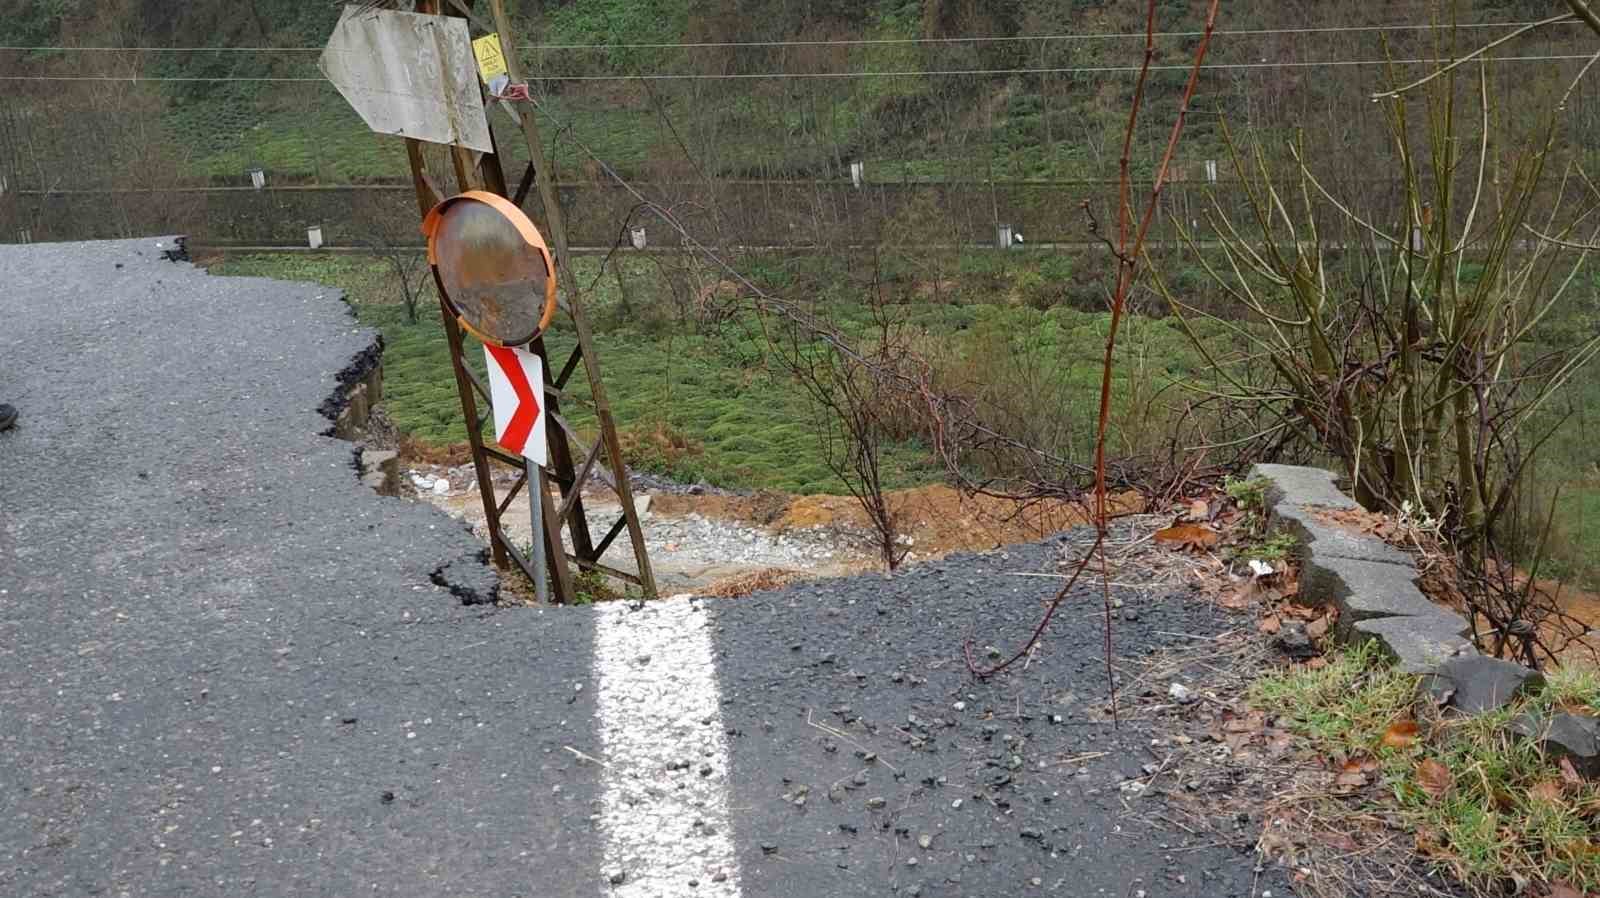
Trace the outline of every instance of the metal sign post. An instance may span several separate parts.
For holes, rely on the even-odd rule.
[[[547,494],[543,470],[530,460],[524,459],[524,476],[535,493],[529,497],[532,565],[536,599],[541,605],[549,602],[549,589],[545,571],[549,562],[543,535],[545,530],[542,499]]]

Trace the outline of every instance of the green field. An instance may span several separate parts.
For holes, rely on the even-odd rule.
[[[587,297],[608,390],[621,429],[643,436],[661,430],[690,444],[688,452],[658,453],[650,450],[660,440],[638,440],[638,463],[684,480],[704,480],[727,487],[837,493],[844,487],[826,466],[810,404],[804,392],[770,361],[754,320],[734,320],[710,335],[622,320],[613,280],[607,278]],[[449,444],[466,438],[435,307],[426,306],[416,325],[408,323],[389,272],[380,261],[344,255],[240,255],[211,266],[212,273],[315,281],[343,288],[357,318],[385,335],[385,399],[391,417],[402,430],[427,443]],[[1040,415],[1073,423],[1072,440],[1086,457],[1090,441],[1107,316],[1058,307],[1045,312],[1026,306],[959,302],[908,304],[900,310],[902,326],[973,361],[989,358],[1011,363],[1066,359],[1065,365],[1042,365],[1049,373],[1040,390],[1060,407],[1039,408]],[[1171,321],[1134,319],[1124,333],[1119,378],[1119,422],[1143,419],[1121,411],[1196,374],[1201,361]],[[913,440],[891,447],[884,472],[891,486],[909,486],[940,479],[943,475],[921,442]],[[848,331],[868,326],[866,312],[842,298],[824,300],[830,317]],[[553,356],[564,358],[573,343],[570,333],[558,326],[548,339]],[[991,287],[1011,280],[971,262],[974,281]],[[1010,290],[1021,298],[1038,275],[1032,273]],[[568,411],[580,427],[593,423],[582,407]],[[1125,426],[1119,436],[1125,443],[1145,439]],[[587,283],[592,262],[579,260],[579,273]],[[648,273],[640,269],[629,276],[643,282]],[[471,363],[481,367],[481,357],[469,352]]]
[[[808,396],[770,359],[753,315],[737,316],[706,332],[660,317],[655,268],[633,259],[625,267],[634,315],[625,314],[613,277],[595,278],[594,258],[577,262],[602,359],[606,383],[632,464],[686,481],[705,481],[722,487],[841,494],[845,487],[826,465]],[[1107,316],[1070,306],[1096,303],[1093,258],[1029,251],[1005,256],[976,252],[956,258],[936,300],[906,261],[886,260],[883,271],[896,319],[972,389],[1011,390],[1015,396],[991,397],[997,404],[1020,411],[1012,425],[1067,449],[1077,459],[1089,458]],[[402,431],[427,444],[448,445],[466,439],[444,341],[430,293],[416,324],[407,323],[393,276],[382,262],[357,255],[233,255],[210,266],[213,273],[314,281],[342,288],[357,318],[385,335],[386,408]],[[1130,317],[1119,341],[1111,449],[1116,456],[1156,451],[1169,439],[1173,412],[1213,376],[1172,318],[1135,315]],[[1573,413],[1544,450],[1535,482],[1540,502],[1557,499],[1551,574],[1600,581],[1600,484],[1596,478],[1589,409],[1600,410],[1600,374],[1591,370],[1562,395],[1560,413]],[[804,295],[846,332],[864,333],[871,323],[840,261],[807,259],[751,263],[751,276],[783,296]],[[939,481],[945,476],[922,441],[910,438],[887,451],[883,475],[892,488]],[[574,338],[559,325],[548,339],[554,357],[565,359]],[[593,417],[581,406],[564,410],[579,428],[593,427]],[[1227,340],[1220,330],[1201,334],[1208,341]],[[469,351],[470,362],[481,369],[481,356]],[[1192,277],[1178,267],[1169,278]]]

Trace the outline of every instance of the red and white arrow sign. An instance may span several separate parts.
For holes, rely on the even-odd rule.
[[[547,462],[546,425],[544,412],[540,399],[543,387],[543,372],[539,357],[522,348],[486,345],[484,349],[494,416],[496,441],[506,450],[523,456],[537,465],[544,466]]]

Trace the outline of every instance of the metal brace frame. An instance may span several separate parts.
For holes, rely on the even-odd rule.
[[[485,442],[482,429],[490,416],[478,413],[479,398],[488,405],[489,389],[464,362],[464,332],[444,302],[444,290],[435,271],[442,318],[468,434],[494,562],[501,568],[513,563],[532,580],[538,578],[528,558],[507,540],[500,521],[518,493],[529,487],[537,493],[543,511],[545,551],[553,601],[561,604],[575,598],[571,566],[605,574],[639,587],[646,596],[656,596],[657,590],[643,539],[642,528],[627,477],[595,470],[603,453],[614,469],[621,458],[620,444],[601,380],[597,354],[573,284],[559,303],[577,332],[577,345],[554,377],[543,337],[533,340],[527,348],[540,358],[544,373],[544,398],[550,463],[548,476],[556,482],[561,497],[558,508],[546,487],[546,471],[535,467],[534,486],[524,460]],[[535,170],[531,163],[514,194],[508,188],[497,152],[478,153],[458,147],[449,148],[459,191],[485,190],[510,198],[520,207],[533,183]],[[602,480],[619,498],[622,513],[597,544],[592,538],[581,491],[591,478]],[[407,152],[421,215],[448,196],[427,172],[420,140],[406,139]],[[561,413],[562,401],[588,405],[599,422],[599,437],[589,447]],[[636,574],[602,562],[602,558],[624,529],[628,530],[637,566]],[[470,16],[470,2],[451,0],[454,12],[441,11],[439,0],[416,0],[416,12]],[[492,475],[493,462],[515,468],[520,474],[503,496],[498,496]],[[597,401],[582,400],[566,388],[581,362]],[[562,253],[565,249],[564,232],[556,239]],[[565,551],[563,530],[574,549]]]

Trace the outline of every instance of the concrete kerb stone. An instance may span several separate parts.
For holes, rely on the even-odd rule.
[[[1416,570],[1409,565],[1372,562],[1340,557],[1325,558],[1317,552],[1315,562],[1304,566],[1314,570],[1302,570],[1302,592],[1310,590],[1310,597],[1318,602],[1331,601],[1340,608],[1339,628],[1346,632],[1357,623],[1370,619],[1403,616],[1426,617],[1452,613],[1431,602],[1415,584]]]
[[[1526,712],[1511,722],[1511,730],[1520,736],[1538,743],[1547,760],[1556,761],[1563,758],[1571,762],[1577,773],[1588,779],[1600,779],[1600,720],[1589,716],[1566,713],[1557,714],[1545,719],[1532,712]]]
[[[1248,476],[1266,480],[1265,500],[1272,524],[1287,530],[1298,539],[1301,569],[1301,595],[1311,603],[1332,602],[1341,611],[1335,637],[1346,643],[1374,639],[1404,672],[1422,673],[1453,657],[1472,653],[1470,626],[1463,617],[1428,600],[1416,586],[1418,574],[1409,557],[1378,539],[1349,532],[1334,525],[1323,524],[1313,516],[1314,509],[1358,509],[1358,503],[1338,490],[1334,474],[1319,468],[1258,463]]]
[[[1521,696],[1539,692],[1547,684],[1544,676],[1537,671],[1509,661],[1482,656],[1470,656],[1448,660],[1423,680],[1423,687],[1437,705],[1446,706],[1468,714],[1478,714],[1506,707]]]
[[[1286,501],[1295,505],[1355,509],[1360,507],[1355,501],[1341,492],[1336,486],[1336,475],[1324,469],[1314,467],[1276,464],[1255,464],[1251,470],[1248,478],[1267,480],[1267,503],[1270,508]]]
[[[1459,615],[1441,610],[1438,615],[1381,617],[1360,621],[1351,627],[1344,638],[1351,644],[1373,639],[1402,672],[1416,674],[1430,673],[1439,665],[1455,657],[1476,654],[1469,638],[1460,634],[1466,623]]]
[[[1337,525],[1324,523],[1317,518],[1316,509],[1327,506],[1308,506],[1284,501],[1272,507],[1272,515],[1278,524],[1293,535],[1302,546],[1311,547],[1320,558],[1340,558],[1397,565],[1411,565],[1411,560],[1405,553],[1378,539],[1362,536]]]
[[[1257,464],[1249,476],[1266,480],[1265,502],[1275,524],[1290,532],[1303,547],[1314,547],[1317,557],[1354,559],[1365,561],[1409,565],[1411,561],[1406,554],[1379,540],[1354,534],[1340,527],[1323,523],[1316,518],[1313,509],[1350,510],[1360,509],[1359,504],[1338,490],[1333,473],[1319,468],[1272,464]]]

